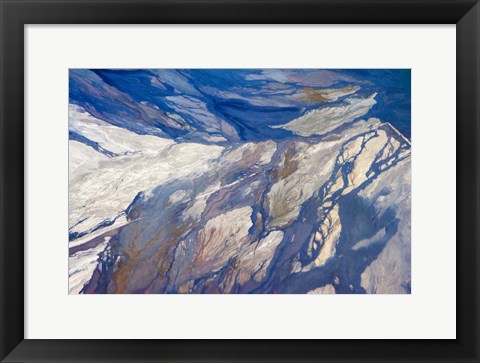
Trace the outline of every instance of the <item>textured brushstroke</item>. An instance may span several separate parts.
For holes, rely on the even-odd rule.
[[[375,105],[375,94],[365,99],[351,98],[345,99],[345,105],[322,108],[311,111],[300,117],[284,125],[276,126],[271,126],[274,128],[282,128],[293,132],[302,136],[321,135],[333,130],[344,124],[352,121],[367,114],[371,108]]]

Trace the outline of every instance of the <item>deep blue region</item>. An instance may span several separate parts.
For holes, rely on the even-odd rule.
[[[230,140],[236,138],[221,131],[212,132],[212,126],[222,120],[232,126],[236,131],[240,140],[251,141],[270,139],[280,139],[292,136],[291,132],[281,129],[271,129],[269,125],[282,125],[313,109],[341,105],[346,97],[366,97],[375,92],[377,104],[362,118],[375,117],[391,123],[407,138],[411,138],[411,73],[409,69],[341,69],[329,70],[330,84],[314,83],[315,75],[326,70],[305,69],[279,70],[283,74],[305,75],[303,81],[293,77],[272,77],[264,74],[262,69],[188,69],[170,70],[142,69],[138,70],[76,69],[69,72],[70,102],[81,106],[96,117],[115,125],[126,128],[140,134],[153,134],[178,140],[196,140],[202,142],[205,133],[220,134]],[[339,88],[348,85],[357,85],[362,88],[354,95],[341,98],[335,102],[321,102],[289,97],[289,95],[298,94],[305,88]],[[188,106],[176,104],[183,96],[201,103],[206,110],[193,110]],[[178,114],[188,125],[173,127],[168,125],[169,116]],[[307,84],[305,78],[314,82]],[[210,125],[204,120],[212,120]]]
[[[407,138],[411,138],[411,69],[367,69],[365,70],[344,70],[345,73],[372,83],[371,85],[364,84],[361,91],[366,91],[372,93],[377,92],[376,98],[377,103],[365,117],[376,117],[384,121],[389,122],[401,132]]]
[[[109,157],[116,156],[116,154],[112,153],[112,152],[101,147],[98,143],[91,140],[79,134],[72,131],[69,131],[69,139],[81,142],[93,148],[97,151]]]
[[[281,129],[270,128],[269,125],[284,124],[297,117],[301,114],[300,108],[288,107],[281,108],[277,107],[263,107],[253,106],[244,101],[234,100],[227,100],[214,98],[211,104],[215,113],[219,114],[232,125],[234,126],[242,140],[256,141],[270,139],[281,139],[292,135],[291,132]]]
[[[165,101],[165,97],[175,94],[175,88],[172,86],[164,82],[156,85],[152,83],[151,78],[156,76],[151,71],[147,70],[134,70],[130,71],[114,70],[94,70],[93,72],[108,85],[128,95],[135,102],[147,101],[160,107],[164,111],[173,112],[174,110],[168,106]]]

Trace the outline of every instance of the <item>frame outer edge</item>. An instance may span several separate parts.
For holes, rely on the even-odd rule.
[[[457,241],[457,339],[461,339],[466,354],[465,361],[480,362],[480,316],[479,311],[480,291],[479,287],[480,275],[479,269],[480,261],[480,156],[480,5],[478,1],[457,24],[457,95],[456,99],[457,107]],[[466,311],[473,311],[473,316],[469,315]],[[465,281],[470,276],[472,280]],[[464,329],[459,329],[461,323]]]
[[[4,142],[4,94],[4,84],[3,80],[4,68],[4,36],[5,32],[4,21],[4,3],[0,2],[0,72],[0,154],[0,223],[3,224],[4,218],[4,209],[3,205],[4,195],[4,152],[3,148]],[[5,310],[5,293],[6,295],[5,275],[4,268],[0,267],[0,321],[4,321],[6,313]],[[0,324],[0,361],[6,356],[8,349],[6,345],[6,338],[7,328],[4,324]],[[5,266],[4,235],[4,229],[0,226],[0,266]]]
[[[19,153],[19,147],[15,148],[15,143],[19,141],[23,144],[24,124],[15,126],[13,120],[23,119],[23,68],[13,64],[23,58],[23,28],[25,14],[20,13],[27,3],[39,3],[38,1],[26,2],[16,7],[13,2],[0,0],[1,29],[0,112],[0,138],[1,142],[0,169],[0,260],[1,287],[0,294],[0,360],[4,361],[49,361],[49,357],[33,357],[25,351],[27,341],[22,342],[24,330],[23,281],[23,245],[7,244],[8,241],[23,240],[23,183],[19,184],[18,180],[24,180],[23,161],[23,150]],[[460,185],[473,188],[473,194],[468,198],[459,198],[463,205],[472,207],[473,212],[470,217],[466,216],[465,228],[473,232],[472,250],[462,249],[458,255],[464,257],[468,262],[466,267],[456,267],[473,274],[472,284],[461,283],[464,289],[460,291],[463,307],[471,307],[476,316],[464,316],[473,328],[472,337],[464,337],[474,344],[475,351],[469,351],[470,355],[458,358],[457,362],[479,362],[479,328],[480,324],[478,311],[479,293],[479,228],[478,221],[480,206],[480,172],[478,166],[480,159],[480,122],[479,118],[480,56],[479,51],[480,7],[479,2],[469,2],[476,5],[457,24],[457,37],[464,22],[475,29],[462,53],[471,57],[469,69],[474,73],[469,75],[472,81],[471,94],[463,94],[463,101],[457,93],[457,106],[459,111],[462,104],[469,115],[474,115],[474,120],[469,120],[475,129],[464,133],[466,143],[462,151],[474,150],[474,155],[468,159],[475,162],[476,170],[472,172],[470,164],[470,182]],[[5,92],[6,85],[17,83],[15,87]],[[67,1],[60,0],[53,3],[66,5]],[[75,358],[71,356],[63,360],[71,361]],[[47,18],[62,17],[58,14]],[[457,228],[461,228],[464,224],[458,223]],[[459,76],[457,61],[457,81]],[[93,2],[83,0],[84,4]]]
[[[1,262],[0,271],[1,277],[0,312],[0,359],[2,359],[24,340],[24,152],[23,148],[24,144],[24,93],[24,24],[22,20],[23,14],[15,4],[11,2],[0,0],[1,24],[1,78],[0,98],[1,102],[0,125],[1,154],[0,159],[0,241]]]

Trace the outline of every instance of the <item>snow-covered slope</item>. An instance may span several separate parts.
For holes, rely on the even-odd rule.
[[[408,293],[410,289],[410,143],[389,124],[376,119],[355,122],[351,127],[331,133],[327,137],[291,138],[282,141],[240,142],[225,146],[175,142],[150,135],[138,135],[111,125],[107,125],[73,106],[71,112],[74,130],[79,134],[97,143],[102,150],[71,139],[70,188],[70,293],[77,293]]]

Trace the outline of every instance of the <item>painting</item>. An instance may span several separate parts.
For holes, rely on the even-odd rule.
[[[68,137],[69,149],[68,267],[69,294],[411,294],[411,71],[407,69],[69,69]]]

